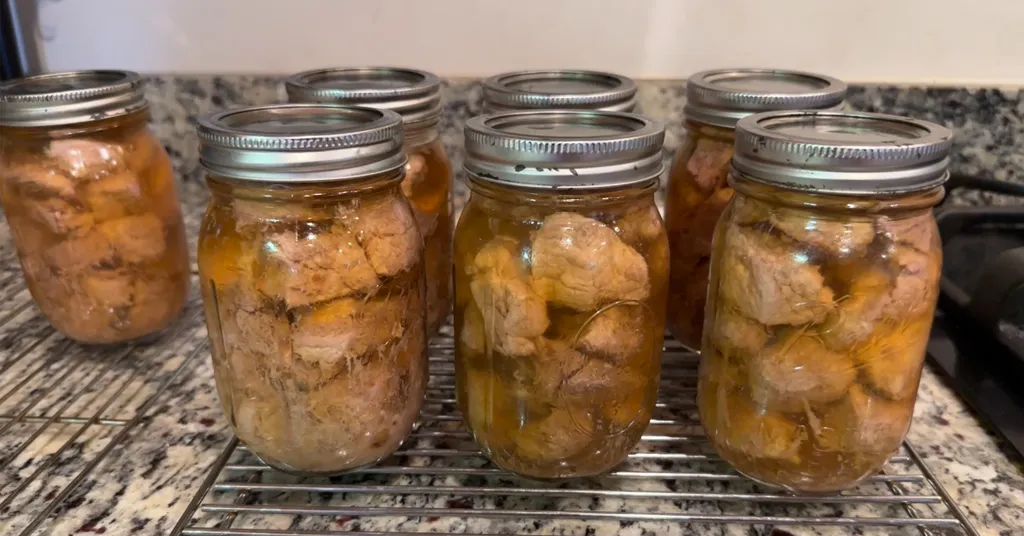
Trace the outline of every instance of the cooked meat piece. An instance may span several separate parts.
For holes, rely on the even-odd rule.
[[[119,258],[124,262],[131,264],[150,262],[160,259],[166,250],[166,239],[163,225],[159,218],[151,214],[145,214],[137,216],[130,216],[98,224],[96,229],[112,246]]]
[[[585,449],[594,437],[594,427],[593,416],[583,410],[570,407],[555,409],[547,417],[526,423],[514,438],[517,447],[516,455],[525,460],[547,463],[567,459]]]
[[[653,335],[651,325],[653,319],[644,305],[627,303],[610,307],[593,314],[586,313],[572,315],[561,319],[557,326],[560,336],[573,343],[575,348],[589,355],[599,355],[620,363],[626,362],[629,357],[639,352],[649,351],[652,345],[649,340]]]
[[[644,244],[658,239],[662,234],[664,227],[662,219],[655,204],[650,204],[629,210],[621,216],[615,219],[613,229],[626,244],[635,247],[640,244]]]
[[[766,347],[748,363],[749,380],[754,400],[768,409],[784,412],[799,412],[806,409],[806,405],[817,406],[831,402],[843,396],[856,377],[855,364],[845,355],[827,350],[817,338],[797,332],[777,339],[774,343]]]
[[[306,202],[289,203],[270,201],[254,201],[243,199],[235,199],[232,204],[236,227],[241,230],[252,228],[285,228],[294,229],[306,222],[315,222],[319,224],[326,224],[333,220],[333,214],[330,208],[322,206],[312,206]]]
[[[382,277],[393,276],[402,271],[408,270],[419,261],[422,249],[422,239],[407,201],[403,198],[395,196],[388,196],[381,199],[354,202],[352,206],[343,207],[338,209],[339,220],[342,226],[349,230],[366,252],[366,256],[376,273]]]
[[[422,182],[427,176],[427,167],[426,160],[422,155],[416,154],[409,154],[408,161],[405,167],[405,175],[401,185],[403,193],[407,198],[412,198],[415,186]]]
[[[429,332],[434,333],[445,322],[452,308],[452,250],[451,233],[449,228],[450,220],[447,216],[443,219],[447,230],[425,237],[424,264],[424,272],[426,284],[427,322]]]
[[[930,332],[931,316],[923,316],[911,321],[905,321],[893,327],[880,327],[869,341],[857,347],[853,355],[859,369],[862,380],[873,391],[893,400],[904,400],[912,397],[916,394]]]
[[[566,342],[554,339],[538,338],[536,342],[536,355],[532,362],[532,368],[525,395],[547,403],[553,403],[558,399],[570,395],[564,388],[567,381],[582,370],[589,361],[586,356],[569,346]],[[578,394],[580,390],[576,389],[574,394]]]
[[[706,199],[692,208],[689,213],[681,216],[683,229],[676,241],[678,245],[677,250],[672,252],[674,256],[678,255],[682,259],[698,259],[710,256],[712,249],[712,240],[717,223],[731,200],[734,192],[732,188],[724,188],[716,191]]]
[[[474,354],[481,355],[486,352],[486,338],[484,329],[483,316],[474,304],[470,304],[465,307],[462,317],[462,322],[458,329],[459,333],[459,338],[464,349]]]
[[[908,246],[922,252],[930,252],[940,249],[939,233],[931,211],[931,209],[909,217],[894,219],[886,217],[882,217],[877,220],[877,232],[884,235],[889,241],[896,244]]]
[[[891,302],[890,291],[891,277],[885,271],[875,268],[867,268],[851,281],[846,295],[836,299],[837,306],[829,315],[826,321],[817,329],[822,340],[829,349],[836,351],[847,350],[853,346],[868,339],[874,331],[884,309]]]
[[[282,459],[292,461],[288,454],[291,449],[292,433],[286,428],[287,411],[279,397],[268,385],[258,392],[249,391],[237,393],[232,399],[234,406],[228,416],[229,421],[233,424],[239,439],[251,450],[256,453],[265,461],[275,462],[279,466],[284,463]]]
[[[841,257],[856,255],[864,251],[874,238],[875,233],[872,223],[867,221],[832,220],[808,212],[784,209],[777,209],[772,211],[769,217],[770,224],[781,232],[799,242],[807,244],[833,255]]]
[[[734,451],[752,459],[765,459],[794,464],[800,463],[800,449],[807,436],[806,430],[800,425],[779,413],[767,410],[738,393],[731,393],[720,397],[720,402],[704,419],[710,418],[710,422],[705,422],[712,440],[723,448]]]
[[[551,302],[581,311],[594,310],[603,304],[621,300],[644,300],[649,296],[650,285],[647,265],[643,257],[619,238],[611,228],[595,220],[574,213],[560,212],[548,216],[532,240],[532,269],[534,290]]]
[[[96,229],[77,238],[69,238],[56,244],[44,252],[43,256],[46,263],[58,273],[65,274],[72,274],[90,268],[97,268],[108,267],[114,264],[115,253],[111,244],[104,234]]]
[[[797,325],[823,320],[833,306],[833,293],[824,283],[824,279],[817,267],[808,263],[805,255],[797,248],[773,236],[750,229],[729,225],[724,235],[725,244],[720,259],[718,287],[719,298],[742,314],[768,326],[788,324]]]
[[[857,454],[862,453],[890,453],[896,451],[909,427],[912,418],[913,404],[892,402],[881,398],[873,397],[856,385],[849,390],[847,395],[824,411],[819,427],[815,434],[815,440],[819,448],[828,451],[838,451]]]
[[[699,190],[707,193],[726,185],[726,179],[729,168],[729,163],[733,154],[733,143],[701,137],[697,141],[694,150],[686,164],[686,168],[692,177],[695,185]]]
[[[101,222],[125,217],[132,213],[146,212],[147,202],[143,195],[142,189],[137,177],[133,173],[123,172],[91,181],[85,185],[83,197],[97,221]],[[158,203],[165,200],[153,200]]]
[[[482,315],[485,334],[493,351],[510,356],[523,356],[532,354],[537,350],[533,339],[543,334],[548,328],[549,322],[545,301],[532,290],[516,261],[514,241],[497,238],[487,244],[479,251],[474,260],[474,276],[469,286],[475,303]]]
[[[255,277],[260,291],[268,296],[283,300],[289,309],[338,298],[369,293],[378,287],[379,281],[362,248],[351,234],[341,229],[329,231],[318,232],[314,230],[271,234],[264,242],[257,256]]]
[[[75,201],[76,195],[74,182],[64,175],[55,170],[37,165],[15,164],[3,172],[5,180],[16,186],[19,193],[26,198],[35,199],[45,199],[56,197],[71,201]]]
[[[133,293],[133,305],[129,310],[122,329],[127,332],[138,333],[138,336],[151,333],[179,314],[185,303],[187,296],[181,289],[188,284],[181,281],[185,274],[176,274],[163,277],[154,277],[136,274]]]
[[[701,345],[710,266],[710,259],[702,258],[687,271],[676,264],[672,264],[673,281],[671,287],[673,294],[668,301],[668,318],[672,321],[675,334],[681,342],[695,349],[699,349]]]
[[[122,318],[127,315],[127,311],[135,302],[134,296],[137,276],[128,270],[90,270],[83,273],[81,289],[94,305],[91,309],[93,313],[97,312]]]
[[[268,364],[278,363],[287,367],[292,361],[292,348],[288,320],[284,315],[276,314],[264,298],[250,288],[239,285],[225,288],[218,288],[219,315],[226,353],[233,362],[237,362],[235,355],[249,359],[262,359]],[[257,373],[254,364],[250,364],[253,373]]]
[[[63,139],[50,142],[48,150],[49,156],[53,159],[63,172],[78,180],[90,178],[94,178],[121,170],[125,165],[123,151],[121,147],[101,142],[82,139]]]
[[[34,220],[43,224],[47,230],[58,235],[80,236],[86,234],[95,221],[93,214],[86,211],[84,206],[77,201],[70,201],[55,197],[46,199],[34,200],[26,200],[24,206],[27,214]]]
[[[728,358],[748,359],[759,354],[767,343],[770,335],[765,326],[747,318],[727,307],[720,306],[716,308],[711,337],[711,344],[718,349]]]
[[[386,345],[401,337],[406,329],[406,315],[412,308],[423,307],[400,296],[393,295],[369,300],[349,298],[341,298],[318,306],[310,311],[296,313],[292,325],[292,348],[296,358],[319,366],[324,372],[336,370],[346,371],[358,366],[357,360],[385,350]]]
[[[883,307],[882,315],[898,321],[930,311],[934,306],[937,296],[941,267],[941,258],[938,252],[931,254],[922,252],[907,246],[897,246],[891,249],[890,259],[898,273],[891,295],[891,300]]]

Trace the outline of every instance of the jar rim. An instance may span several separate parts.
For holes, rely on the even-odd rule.
[[[130,114],[148,108],[141,76],[133,71],[108,70],[85,70],[43,74],[10,80],[0,83],[0,126],[21,127],[51,127],[94,122]]]

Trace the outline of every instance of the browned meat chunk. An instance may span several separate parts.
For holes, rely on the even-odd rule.
[[[76,179],[94,178],[124,169],[124,155],[121,147],[101,142],[82,139],[64,139],[52,141],[49,146],[48,152],[63,172]]]
[[[572,342],[575,348],[589,355],[599,355],[620,363],[626,362],[628,357],[638,352],[649,351],[651,345],[649,339],[652,335],[649,326],[653,320],[645,306],[637,304],[623,304],[606,308],[595,314],[577,314],[561,320],[558,326],[560,337]]]
[[[895,219],[883,217],[877,221],[877,231],[882,234],[892,243],[907,246],[922,252],[930,252],[940,249],[939,232],[930,209],[919,214],[904,218]]]
[[[407,198],[413,198],[414,188],[425,180],[427,176],[427,164],[424,156],[417,154],[410,154],[405,169],[405,175],[401,185],[403,193]]]
[[[537,293],[553,303],[581,311],[594,310],[603,304],[621,300],[644,300],[649,296],[650,285],[647,265],[643,257],[619,238],[611,228],[598,221],[574,213],[560,212],[547,217],[532,241],[532,262],[533,286]]]
[[[713,331],[711,337],[711,343],[721,351],[727,358],[739,358],[744,359],[758,355],[765,346],[768,341],[770,334],[764,326],[741,315],[727,307],[717,307],[713,321]]]
[[[913,321],[906,321],[892,327],[886,326],[877,330],[868,342],[856,348],[854,358],[859,368],[862,380],[872,391],[894,400],[905,400],[912,397],[916,393],[927,346],[931,324],[931,317],[920,317]]]
[[[796,241],[807,244],[833,255],[842,257],[859,254],[874,240],[875,231],[871,222],[827,219],[807,212],[778,209],[771,212],[769,220],[772,226]]]
[[[474,276],[470,285],[475,304],[482,314],[486,338],[493,351],[510,356],[523,356],[532,354],[537,350],[533,339],[545,333],[549,323],[546,305],[543,299],[532,290],[516,258],[516,244],[511,240],[496,238],[483,247],[474,258]]]
[[[712,240],[715,228],[722,215],[732,198],[734,191],[730,188],[725,188],[716,191],[705,200],[693,207],[691,211],[681,217],[683,228],[676,242],[679,246],[677,251],[673,251],[673,255],[685,261],[695,262],[699,259],[710,256],[712,249]]]
[[[293,324],[292,342],[295,358],[319,365],[322,369],[330,370],[339,365],[346,370],[355,366],[353,362],[373,351],[383,350],[387,343],[402,336],[405,328],[404,315],[410,304],[396,297],[369,300],[342,298],[317,307],[310,312],[298,314]]]
[[[884,317],[899,320],[925,313],[931,310],[936,300],[941,269],[941,259],[937,253],[930,254],[905,246],[896,246],[891,251],[891,259],[898,272],[891,294],[891,298],[882,311]]]
[[[111,245],[119,258],[126,263],[132,264],[149,262],[159,260],[166,250],[166,242],[163,225],[159,218],[151,214],[131,216],[102,223],[97,225],[96,229]]]
[[[86,183],[84,190],[84,199],[97,221],[101,222],[125,217],[132,213],[146,212],[147,205],[139,181],[135,175],[127,172],[123,172]]]
[[[350,233],[337,229],[330,232],[297,232],[273,234],[268,237],[257,257],[257,269],[255,274],[259,290],[267,296],[281,298],[289,309],[338,298],[369,293],[378,287],[379,281],[362,248]]]
[[[772,410],[784,412],[799,412],[805,410],[807,405],[816,406],[829,403],[843,396],[856,377],[855,364],[845,355],[829,351],[815,337],[797,333],[779,339],[759,353],[749,364],[749,380],[755,401]]]
[[[308,202],[290,203],[266,201],[252,201],[244,199],[235,199],[232,205],[237,228],[243,230],[251,228],[275,228],[282,229],[286,227],[293,229],[305,222],[314,222],[326,224],[333,219],[332,211],[327,208],[315,206],[311,206]]]
[[[516,455],[524,460],[550,462],[569,458],[586,448],[594,436],[594,424],[592,416],[588,412],[572,408],[554,409],[551,414],[542,419],[532,421],[523,426],[515,440],[517,446]]]
[[[719,295],[721,299],[745,316],[768,326],[788,324],[797,325],[823,320],[833,306],[833,293],[824,283],[824,279],[817,267],[808,263],[806,256],[797,248],[779,239],[755,230],[738,227],[729,227],[724,236],[725,243],[720,261]]]
[[[857,386],[853,386],[844,398],[824,411],[815,438],[819,448],[829,451],[839,451],[851,453],[890,453],[896,451],[909,427],[912,416],[913,404],[892,402],[881,398],[873,397]]]
[[[733,146],[731,142],[716,140],[702,137],[697,140],[695,148],[686,165],[687,170],[692,177],[697,189],[703,192],[711,192],[725,185],[729,167],[729,162],[733,154]]]
[[[800,462],[800,449],[807,436],[805,429],[782,414],[764,409],[737,392],[719,397],[720,402],[704,418],[709,434],[718,445],[753,459],[766,459],[795,464]]]
[[[661,235],[664,228],[664,224],[656,206],[652,204],[630,210],[615,220],[613,228],[620,238],[628,245],[635,246],[657,240]]]
[[[565,383],[584,368],[589,361],[587,357],[561,340],[538,338],[535,343],[536,355],[532,362],[530,389],[529,395],[548,403],[554,403],[557,399],[567,395],[563,389]]]
[[[58,243],[44,252],[44,261],[58,273],[75,273],[87,269],[113,265],[115,255],[114,250],[109,240],[99,231],[94,230],[78,238],[70,238]]]
[[[36,165],[16,164],[4,172],[5,178],[15,185],[24,197],[34,199],[45,199],[53,197],[57,197],[68,200],[74,200],[76,195],[74,182],[64,175],[52,169]]]
[[[422,239],[407,201],[403,198],[395,196],[364,202],[357,202],[353,206],[339,209],[339,219],[342,225],[350,231],[365,250],[366,256],[376,273],[383,277],[392,276],[409,269],[419,261],[422,248]]]
[[[875,268],[869,268],[854,277],[850,284],[846,295],[837,299],[837,307],[829,315],[825,323],[819,327],[819,334],[828,348],[837,351],[845,350],[870,338],[874,331],[883,311],[891,301],[890,292],[891,277],[885,271]]]

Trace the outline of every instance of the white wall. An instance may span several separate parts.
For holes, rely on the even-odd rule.
[[[150,72],[213,73],[283,73],[328,65],[397,64],[425,68],[447,76],[478,76],[512,69],[572,66],[610,70],[640,78],[680,78],[700,69],[721,66],[778,66],[827,72],[851,81],[1015,86],[1024,85],[1024,0],[385,0],[40,0],[39,14],[46,70],[115,67]]]

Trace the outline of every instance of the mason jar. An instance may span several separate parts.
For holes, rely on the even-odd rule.
[[[466,125],[466,164],[471,195],[457,226],[455,240],[455,315],[457,399],[467,426],[485,454],[500,467],[528,477],[549,478],[597,475],[617,465],[639,440],[651,417],[658,388],[668,270],[667,238],[654,199],[662,166],[663,127],[639,116],[617,112],[539,111],[501,113],[473,118]]]
[[[47,320],[58,331],[78,342],[92,344],[118,343],[146,337],[164,329],[180,315],[188,295],[190,274],[184,228],[170,158],[148,125],[149,115],[142,80],[137,73],[122,71],[81,71],[35,76],[3,82],[0,93],[0,196],[29,291]]]
[[[638,112],[635,81],[623,76],[596,71],[562,69],[558,70],[531,70],[500,74],[486,79],[483,84],[483,108],[485,113],[537,109],[571,109],[625,112]]]
[[[726,182],[736,122],[745,116],[764,111],[804,109],[831,109],[841,105],[846,95],[847,86],[837,79],[822,75],[795,71],[752,69],[725,69],[700,72],[691,76],[686,83],[687,100],[684,107],[685,133],[671,163],[665,201],[665,218],[669,233],[671,257],[670,292],[668,319],[669,329],[679,341],[692,348],[699,348],[704,318],[712,235],[717,221],[733,194],[733,190]]]
[[[232,110],[205,117],[198,122],[201,161],[212,196],[200,230],[198,262],[216,384],[228,420],[240,440],[269,466],[297,474],[333,474],[371,464],[395,451],[410,431],[422,404],[427,378],[423,245],[412,210],[401,189],[407,158],[402,150],[401,119],[395,112],[343,106],[286,104]]]
[[[901,445],[910,423],[938,293],[941,265],[941,245],[931,207],[941,200],[948,172],[951,131],[934,124],[895,116],[863,113],[789,111],[757,114],[738,121],[730,182],[735,192],[715,231],[699,378],[698,407],[703,425],[717,453],[742,473],[758,481],[798,492],[835,492],[850,487],[876,472]]]
[[[443,108],[440,78],[430,73],[416,70],[384,67],[380,68],[340,68],[312,70],[286,78],[285,87],[290,101],[294,103],[329,103],[385,109],[398,113],[404,121],[404,149],[408,157],[401,189],[409,201],[425,244],[424,265],[426,276],[427,318],[428,333],[433,335],[447,319],[452,307],[451,256],[454,211],[452,204],[453,170],[444,146],[439,136],[439,124]]]

